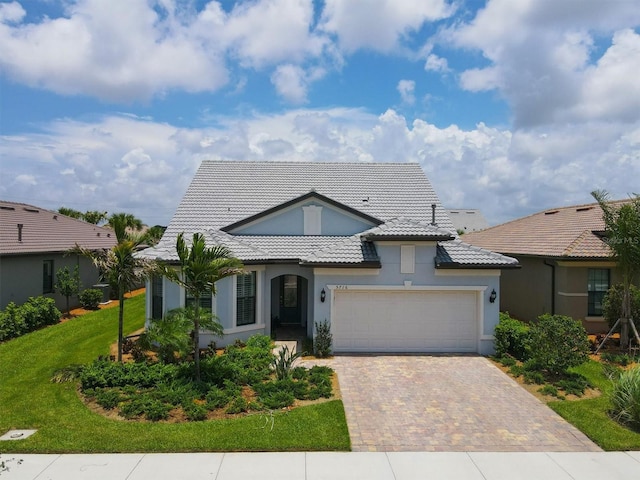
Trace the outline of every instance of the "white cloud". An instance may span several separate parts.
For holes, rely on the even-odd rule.
[[[516,2],[509,0],[489,0],[470,22],[458,25],[440,34],[439,41],[454,46],[480,50],[489,63],[482,66],[469,68],[460,74],[460,83],[463,88],[473,92],[497,89],[512,107],[516,128],[567,122],[579,122],[593,120],[636,121],[640,116],[635,100],[625,107],[621,92],[637,92],[638,86],[635,80],[640,62],[637,35],[632,29],[640,24],[640,11],[633,1],[590,0],[588,9],[580,0],[525,0]],[[601,55],[596,46],[596,39],[599,46],[611,36],[613,42]]]
[[[400,80],[397,85],[397,89],[400,94],[403,103],[410,104],[415,103],[415,81],[409,80]]]
[[[464,130],[455,125],[440,128],[424,120],[409,120],[392,109],[376,116],[360,109],[335,108],[322,110],[306,109],[290,110],[280,114],[254,114],[246,118],[221,117],[216,119],[216,128],[185,129],[132,116],[108,116],[92,122],[61,120],[54,122],[42,133],[0,137],[0,167],[5,177],[17,179],[10,185],[3,184],[0,190],[5,198],[26,201],[47,208],[58,208],[62,200],[75,208],[131,211],[148,223],[167,223],[202,159],[416,162],[421,164],[444,204],[452,208],[480,208],[491,222],[503,221],[550,207],[592,201],[589,192],[602,187],[618,199],[637,190],[637,180],[640,176],[640,120],[633,123],[592,121],[580,126],[560,125],[511,131],[479,124],[473,129]]]
[[[450,71],[447,60],[432,53],[427,56],[425,63],[425,67],[424,67],[426,71],[430,71],[446,73],[446,72]]]
[[[418,30],[426,22],[439,20],[450,16],[454,10],[445,0],[407,0],[400,2],[393,0],[363,0],[359,1],[345,0],[326,0],[321,20],[320,29],[337,36],[341,48],[348,53],[361,49],[370,49],[383,52],[390,52],[399,46],[403,38]]]
[[[298,104],[305,103],[307,99],[307,92],[308,86],[305,72],[302,68],[291,64],[279,65],[271,76],[271,81],[274,85],[278,94],[292,104]]]

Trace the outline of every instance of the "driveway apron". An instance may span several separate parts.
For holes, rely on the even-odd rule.
[[[369,356],[337,356],[329,363],[337,372],[349,429],[353,451],[601,451],[598,446],[483,357],[475,356],[412,356],[373,355]]]

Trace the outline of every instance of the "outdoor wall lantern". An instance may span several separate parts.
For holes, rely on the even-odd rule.
[[[492,291],[489,297],[489,299],[490,303],[494,303],[497,297],[497,293],[496,293],[495,289],[492,289]]]
[[[324,287],[321,291],[320,298],[321,302],[323,302],[324,304],[326,297],[326,293]]]

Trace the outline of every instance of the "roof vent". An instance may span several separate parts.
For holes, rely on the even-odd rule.
[[[367,198],[363,198],[362,201],[364,203],[370,202],[369,201],[369,197],[365,197]]]
[[[559,210],[554,210],[550,211],[544,212],[545,215],[551,215],[555,214],[559,212]]]
[[[589,207],[584,207],[576,208],[576,212],[580,212],[592,210],[595,207],[591,206],[587,206]]]
[[[0,206],[0,209],[4,210],[15,211],[15,208],[14,207],[6,206],[2,205],[4,206]]]
[[[22,233],[24,225],[22,224],[17,224],[18,232],[18,241],[21,242],[22,242]]]
[[[100,237],[100,232],[97,232],[97,237]]]
[[[432,220],[431,225],[436,225],[436,204],[432,204],[431,206],[432,210]]]
[[[57,220],[58,218],[58,216],[57,215],[53,215],[53,220]]]
[[[39,213],[39,210],[37,209],[25,207],[24,209],[25,211],[35,213]]]

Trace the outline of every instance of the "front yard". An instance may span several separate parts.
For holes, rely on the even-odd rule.
[[[640,433],[618,423],[610,416],[609,411],[611,407],[609,397],[613,387],[613,381],[605,375],[604,364],[594,358],[581,365],[571,369],[571,373],[582,375],[587,379],[589,385],[581,397],[543,382],[539,384],[529,380],[525,379],[523,375],[514,375],[509,367],[505,367],[498,361],[494,361],[498,367],[513,378],[532,394],[584,433],[593,441],[605,450],[610,451],[640,450]]]
[[[51,383],[53,372],[73,364],[89,364],[101,355],[107,355],[117,333],[117,307],[90,313],[0,344],[0,432],[16,429],[38,429],[36,434],[24,440],[0,442],[0,452],[33,453],[242,451],[349,450],[350,444],[342,402],[337,400],[272,413],[265,411],[239,415],[233,418],[181,423],[118,420],[107,418],[87,408],[79,396],[77,382]],[[145,296],[141,295],[125,301],[125,334],[138,330],[144,325]]]

